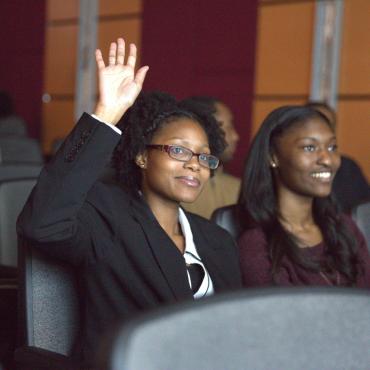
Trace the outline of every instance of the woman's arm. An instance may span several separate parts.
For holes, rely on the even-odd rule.
[[[28,239],[38,246],[59,257],[79,263],[83,256],[86,247],[90,242],[89,228],[91,224],[90,219],[94,214],[85,202],[88,193],[110,159],[113,151],[120,139],[120,135],[111,128],[88,115],[84,114],[70,134],[56,155],[44,168],[18,220],[17,229],[20,235]],[[101,120],[115,125],[124,113],[135,100],[141,89],[147,68],[141,68],[135,76],[134,69],[136,58],[136,47],[131,45],[128,60],[124,65],[124,44],[123,39],[118,39],[118,45],[112,42],[109,53],[109,66],[105,66],[99,50],[96,56],[99,72],[99,87],[100,97],[95,114]]]

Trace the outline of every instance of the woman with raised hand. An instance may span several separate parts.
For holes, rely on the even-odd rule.
[[[246,163],[242,186],[240,205],[251,222],[251,227],[244,232],[239,241],[242,275],[244,286],[251,287],[273,285],[308,285],[370,287],[370,258],[364,237],[350,218],[337,212],[336,206],[330,196],[334,177],[340,165],[340,156],[338,152],[335,133],[328,119],[319,112],[309,107],[299,106],[284,106],[276,109],[269,114],[262,124],[254,139]]]
[[[69,262],[77,267],[81,290],[82,328],[75,354],[85,366],[90,366],[102,332],[117,319],[126,320],[137,313],[173,302],[203,297],[214,293],[239,288],[241,284],[239,265],[235,244],[227,233],[203,218],[186,212],[179,207],[180,202],[191,202],[195,200],[218,163],[217,155],[222,152],[225,144],[217,122],[210,116],[202,119],[180,108],[174,98],[164,93],[140,93],[148,67],[142,67],[135,74],[136,47],[131,45],[126,64],[124,39],[110,45],[108,65],[104,62],[100,51],[95,52],[99,73],[99,99],[94,116],[84,114],[50,163],[43,170],[38,182],[18,220],[18,232],[36,247],[51,255]],[[118,184],[103,184],[97,179],[112,156]]]

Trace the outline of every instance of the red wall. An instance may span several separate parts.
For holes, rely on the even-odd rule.
[[[257,0],[236,0],[232,1],[218,0],[184,0],[180,1],[166,0],[144,0],[143,13],[142,48],[142,64],[149,64],[150,70],[145,85],[146,90],[158,89],[169,92],[180,98],[199,94],[212,95],[224,101],[233,110],[235,117],[235,124],[241,138],[236,155],[228,170],[236,175],[240,176],[250,137],[254,74],[257,14]]]
[[[44,38],[45,20],[45,0],[0,0],[0,33],[1,37],[0,58],[0,90],[4,90],[8,91],[14,100],[15,104],[16,112],[24,118],[27,122],[30,135],[34,137],[39,137],[41,121],[41,105],[43,69]]]

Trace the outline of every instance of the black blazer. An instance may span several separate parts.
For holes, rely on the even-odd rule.
[[[18,232],[36,246],[51,255],[75,264],[80,282],[83,319],[79,353],[85,361],[92,358],[102,331],[118,318],[124,320],[141,311],[147,310],[169,303],[193,298],[188,282],[185,263],[182,255],[159,224],[145,201],[139,197],[130,196],[118,185],[100,183],[97,179],[110,159],[114,148],[120,139],[120,135],[106,125],[84,114],[57,154],[44,169],[18,220]],[[186,212],[198,252],[212,279],[216,293],[241,287],[241,280],[236,246],[230,235],[218,226],[201,217]]]

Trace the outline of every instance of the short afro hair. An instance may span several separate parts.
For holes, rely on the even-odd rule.
[[[117,125],[118,128],[122,130],[122,136],[113,154],[112,163],[116,173],[116,180],[128,191],[133,194],[137,194],[141,187],[142,178],[140,169],[135,162],[137,155],[145,151],[146,146],[150,144],[155,133],[165,125],[182,118],[187,118],[198,122],[205,132],[208,138],[211,153],[216,156],[220,155],[223,151],[225,147],[224,135],[217,122],[211,114],[208,114],[201,110],[179,103],[172,95],[158,91],[152,92],[141,92],[132,107],[126,112]]]

